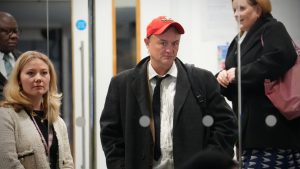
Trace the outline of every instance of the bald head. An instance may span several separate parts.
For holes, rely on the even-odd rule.
[[[18,42],[18,25],[14,17],[10,14],[6,12],[0,11],[0,51],[4,53],[8,53],[13,51],[16,47]]]
[[[12,20],[16,22],[15,18],[9,13],[1,11],[0,12],[0,26],[3,26],[1,24],[4,22],[6,22],[10,20]]]

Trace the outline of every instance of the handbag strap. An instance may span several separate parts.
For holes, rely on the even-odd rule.
[[[300,47],[295,43],[293,39],[291,39],[293,45],[297,54],[297,56],[300,56]],[[261,40],[262,47],[264,47],[264,44],[263,35],[262,33],[260,38]]]
[[[261,40],[262,47],[264,47],[263,34],[262,33],[260,38]]]
[[[194,75],[194,70],[193,72],[194,66],[193,64],[185,64],[185,66],[187,73],[189,81],[191,85],[192,92],[194,96],[197,100],[197,102],[203,110],[206,114],[207,113],[206,106],[206,102],[205,93],[204,84],[199,82],[195,82],[195,79],[200,78],[196,76],[198,75]]]

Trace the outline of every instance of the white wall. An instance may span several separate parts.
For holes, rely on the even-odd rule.
[[[299,11],[300,4],[300,0],[272,0],[273,9],[272,12],[273,16],[279,20],[280,21],[284,23],[286,27],[294,41],[298,44],[299,47],[300,43],[300,9]]]
[[[97,169],[106,169],[106,164],[103,150],[102,149],[100,139],[100,128],[99,121],[100,117],[104,104],[110,80],[113,75],[112,68],[113,64],[112,41],[112,1],[104,0],[96,0],[95,3],[95,50],[95,93],[95,109],[96,117],[95,124],[97,128],[97,132],[95,133],[96,137],[96,147],[95,147],[97,154]]]
[[[234,20],[230,1],[218,0],[210,1],[212,0],[166,0],[162,1],[158,0],[154,0],[150,1],[146,0],[141,0],[141,49],[141,56],[143,57],[147,56],[147,50],[142,39],[146,36],[146,27],[152,19],[160,15],[165,15],[177,21],[183,25],[186,33],[182,35],[178,54],[178,58],[182,59],[185,62],[192,63],[199,67],[207,69],[215,73],[218,71],[217,45],[223,45],[230,41],[238,31],[236,31],[236,24]]]
[[[229,43],[238,31],[236,23],[234,19],[230,0],[182,0],[166,0],[162,1],[158,0],[141,0],[141,56],[143,57],[147,56],[147,50],[144,44],[143,39],[146,33],[146,27],[152,19],[160,15],[165,15],[174,19],[182,24],[186,32],[182,37],[178,55],[184,62],[193,63],[197,66],[207,69],[215,73],[219,70],[217,52],[217,46]],[[285,24],[293,39],[300,45],[300,30],[299,32],[300,24],[300,10],[297,9],[300,7],[300,0],[271,0],[273,6],[273,10],[272,12],[274,16]]]

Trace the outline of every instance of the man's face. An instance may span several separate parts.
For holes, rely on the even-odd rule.
[[[19,30],[18,32],[18,27],[17,23],[15,19],[9,16],[0,16],[0,51],[6,53],[8,53],[12,51],[17,48],[16,47],[18,42],[19,37],[18,36]]]
[[[153,35],[148,38],[144,38],[146,39],[144,40],[149,52],[152,66],[157,73],[162,74],[166,73],[172,65],[177,55],[177,54],[179,47],[180,40],[181,34],[179,34],[175,28],[171,27],[170,28],[163,33],[164,34],[157,35]]]

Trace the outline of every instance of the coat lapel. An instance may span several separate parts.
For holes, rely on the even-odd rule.
[[[135,73],[133,77],[134,77],[131,84],[131,87],[133,91],[139,105],[139,107],[141,111],[141,115],[145,115],[149,117],[151,117],[151,101],[149,92],[149,88],[147,74],[147,65],[149,60],[149,56],[140,62],[135,69]],[[183,66],[180,61],[176,60],[176,64],[178,71],[178,73],[176,85],[176,92],[174,100],[174,126],[175,126],[177,122],[181,112],[181,110],[184,104],[190,90],[190,83],[187,76],[186,72]]]
[[[150,125],[149,127],[152,134],[152,139],[154,142],[154,122],[152,116],[151,100],[150,97],[148,79],[147,70],[148,60],[149,62],[149,57],[147,57],[141,61],[136,67],[134,71],[133,77],[134,77],[131,84],[131,89],[133,92],[137,100],[140,111],[141,112],[140,117],[144,116],[149,117],[150,121]]]
[[[260,42],[260,39],[256,38],[259,36],[252,36],[248,38],[250,39],[246,41],[244,40],[245,43],[242,43],[241,48],[241,56],[244,56],[252,47],[256,45],[259,40]]]
[[[131,88],[133,91],[139,105],[142,115],[146,115],[146,116],[150,117],[151,113],[150,102],[149,90],[147,74],[147,65],[149,60],[148,57],[147,57],[140,62],[135,69],[135,71],[133,77],[134,77],[131,84]]]
[[[241,45],[241,56],[243,56],[254,46],[258,43],[261,43],[261,36],[265,28],[265,26],[262,26],[265,22],[263,18],[262,18],[256,22],[254,26],[250,29],[246,36]]]
[[[176,61],[176,65],[178,70],[178,73],[176,85],[176,92],[174,100],[174,126],[175,126],[177,122],[181,112],[182,107],[187,97],[191,87],[190,88],[190,83],[187,76],[186,72],[182,64],[178,61]]]

